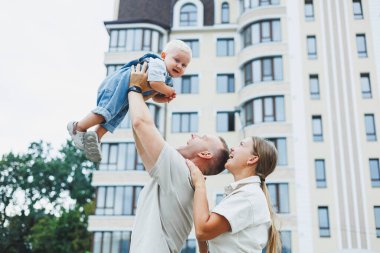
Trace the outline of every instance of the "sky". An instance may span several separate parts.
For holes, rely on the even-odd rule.
[[[104,54],[107,50],[109,37],[103,22],[113,20],[114,8],[114,0],[0,0],[0,123],[0,156],[9,152],[21,153],[26,152],[28,146],[31,142],[41,140],[51,143],[54,149],[59,149],[64,142],[69,138],[66,128],[67,121],[78,120],[83,117],[95,107],[97,88],[105,77]]]

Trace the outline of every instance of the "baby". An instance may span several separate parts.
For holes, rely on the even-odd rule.
[[[129,86],[131,66],[136,65],[145,61],[148,62],[148,80],[147,89],[143,90],[144,101],[150,98],[157,102],[167,102],[175,98],[176,92],[172,87],[173,85],[172,78],[179,77],[183,75],[192,57],[192,52],[188,45],[180,40],[171,40],[165,47],[161,54],[161,58],[154,54],[147,54],[137,60],[132,61],[128,63],[104,80],[98,90],[97,99],[97,107],[81,120],[69,122],[67,126],[68,131],[76,147],[85,151],[86,158],[94,162],[100,162],[101,158],[100,141],[105,133],[114,131],[127,114],[129,107],[127,91]],[[86,131],[91,127],[98,125],[95,131]]]

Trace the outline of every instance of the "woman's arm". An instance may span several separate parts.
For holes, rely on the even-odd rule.
[[[209,210],[205,182],[203,174],[196,165],[187,159],[187,164],[189,168],[195,189],[194,196],[194,206],[193,210],[194,214],[194,221],[196,236],[198,240],[202,241],[206,241],[215,238],[221,234],[231,230],[231,227],[227,219],[219,214],[213,213],[209,214]]]

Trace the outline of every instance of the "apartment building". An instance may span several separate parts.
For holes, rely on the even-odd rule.
[[[160,53],[166,42],[172,39],[182,39],[193,49],[193,59],[184,76],[175,80],[174,84],[178,97],[169,104],[157,104],[148,100],[148,105],[158,128],[168,143],[174,146],[184,144],[193,132],[216,134],[224,137],[230,146],[236,145],[242,138],[253,135],[263,137],[274,143],[279,152],[278,166],[267,182],[272,202],[281,222],[280,229],[284,252],[301,253],[380,252],[380,147],[378,134],[380,121],[380,0],[142,0],[138,1],[118,0],[115,6],[114,20],[104,22],[111,40],[104,61],[108,75],[129,61],[149,52]],[[92,253],[128,252],[139,192],[150,179],[137,155],[132,136],[130,120],[127,116],[115,134],[105,136],[102,147],[103,159],[93,177],[93,185],[96,189],[96,213],[89,219],[89,229],[94,235]],[[222,199],[224,186],[233,181],[232,176],[226,171],[221,174],[207,179],[209,206],[213,207]],[[196,252],[196,240],[192,231],[180,253]]]

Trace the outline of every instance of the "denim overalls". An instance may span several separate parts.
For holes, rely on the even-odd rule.
[[[106,120],[101,125],[108,131],[112,133],[122,121],[126,115],[129,109],[129,105],[127,91],[129,84],[130,79],[131,67],[133,65],[141,64],[146,61],[150,58],[161,58],[156,55],[151,53],[149,53],[136,60],[134,60],[126,64],[121,68],[114,73],[109,76],[103,81],[98,90],[97,99],[97,106],[92,112],[103,116]],[[168,74],[165,83],[172,87],[172,82],[171,78]],[[151,91],[147,91],[142,95],[148,95],[152,93]]]

